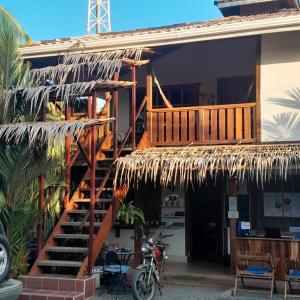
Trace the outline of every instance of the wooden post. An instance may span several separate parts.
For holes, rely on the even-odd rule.
[[[118,108],[118,100],[119,96],[118,89],[115,89],[113,92],[113,107],[114,115],[113,117],[115,118],[114,123],[113,139],[114,153],[114,158],[117,158],[118,152],[118,113],[119,115]],[[119,77],[119,75],[116,71],[114,75],[114,80],[117,81],[118,81]]]
[[[237,233],[236,232],[236,227],[237,219],[231,218],[230,221],[230,244],[231,264],[231,269],[232,273],[235,273],[236,269],[236,251],[237,253],[236,244],[237,246],[236,237]],[[229,191],[229,197],[237,197],[237,189],[238,185],[236,176],[234,176],[230,178]]]
[[[92,119],[92,96],[88,96],[87,107],[87,113],[88,119]],[[91,162],[91,140],[92,139],[88,138],[88,151],[89,159]]]
[[[65,189],[64,208],[66,208],[69,202],[70,197],[71,171],[71,165],[70,167],[71,159],[71,136],[69,130],[66,135],[65,144],[65,162],[66,166],[65,177],[66,185]],[[71,119],[71,107],[69,103],[68,104],[65,111],[65,120],[67,120],[67,121]]]
[[[45,174],[43,173],[39,176],[38,180],[39,186],[39,195],[38,208],[39,210],[43,210],[44,209],[45,197],[44,191],[45,187]],[[42,248],[43,236],[43,213],[39,218],[37,226],[37,256],[38,256]],[[44,103],[41,108],[41,113],[40,111],[41,116],[41,118],[40,116],[41,121],[45,121],[45,108]],[[40,154],[43,155],[44,155],[44,153]]]
[[[141,228],[143,228],[143,224],[141,220],[137,219],[134,223],[134,266],[137,266],[141,264],[142,260],[142,249],[141,251],[142,243],[142,235]],[[144,189],[142,188],[144,184],[142,184],[138,189],[134,191],[134,202],[136,206],[142,210],[143,210],[143,203],[142,198],[143,200],[142,192],[143,194]]]
[[[256,125],[256,138],[257,142],[261,142],[261,36],[257,36],[256,53],[256,121],[255,119]]]
[[[152,142],[152,113],[149,111],[152,109],[153,99],[153,84],[152,67],[150,63],[148,66],[148,71],[146,80],[147,98],[147,124],[146,129],[148,134],[149,142]]]
[[[91,177],[90,186],[90,199],[89,222],[89,233],[88,266],[88,273],[91,277],[92,274],[93,262],[93,257],[94,235],[94,214],[95,200],[96,202],[95,196],[96,192],[95,188],[96,160],[96,130],[95,125],[92,125],[90,131],[91,129],[91,158],[90,179]],[[92,117],[95,118],[96,116],[96,93],[94,90],[93,94],[92,105]]]
[[[132,150],[135,150],[136,148],[136,85],[135,83],[132,87],[132,113],[131,117],[132,131]],[[132,82],[136,82],[136,66],[132,67]]]

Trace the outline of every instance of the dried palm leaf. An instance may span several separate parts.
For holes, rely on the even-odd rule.
[[[149,148],[145,150],[139,150],[134,152],[128,156],[120,158],[116,161],[116,166],[115,185],[132,184],[136,186],[140,180],[146,182],[149,180],[153,181],[160,180],[161,185],[165,186],[179,179],[180,184],[184,184],[191,183],[196,180],[200,184],[206,180],[208,173],[213,179],[220,173],[227,173],[231,176],[237,176],[238,180],[242,181],[247,178],[261,184],[269,180],[274,176],[286,180],[289,172],[293,168],[297,170],[300,166],[300,144],[264,144],[262,145],[235,145],[192,147],[164,148]]]
[[[82,119],[84,120],[71,121],[39,122],[17,123],[0,125],[0,140],[5,140],[3,141],[8,142],[20,143],[25,141],[23,140],[28,140],[30,146],[36,144],[36,142],[49,145],[54,139],[57,144],[63,142],[68,132],[77,139],[81,134],[83,129],[90,126],[95,125],[100,125],[104,123],[112,121],[114,119]]]

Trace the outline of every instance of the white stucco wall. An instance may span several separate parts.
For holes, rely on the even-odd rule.
[[[266,35],[262,37],[261,77],[261,108],[262,130],[262,141],[295,141],[300,139],[300,47],[300,32],[291,32],[287,33],[282,33]]]

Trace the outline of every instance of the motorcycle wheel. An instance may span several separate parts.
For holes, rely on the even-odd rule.
[[[2,236],[0,236],[0,283],[7,279],[9,271],[10,271],[11,263],[11,253],[9,245],[6,239]]]
[[[138,300],[152,300],[155,294],[155,287],[156,289],[155,279],[153,273],[151,276],[149,286],[148,283],[148,273],[146,270],[142,270],[137,273],[132,283],[133,293],[135,299]]]

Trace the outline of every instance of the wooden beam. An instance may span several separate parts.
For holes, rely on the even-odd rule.
[[[91,157],[90,178],[91,178],[90,185],[90,199],[89,222],[89,238],[88,261],[88,273],[90,276],[92,275],[93,259],[94,235],[94,217],[95,197],[96,188],[95,190],[96,165],[96,128],[94,124],[91,128]],[[93,92],[92,107],[92,118],[96,117],[96,91]]]
[[[132,88],[132,96],[131,94],[132,100],[131,106],[132,106],[131,124],[132,130],[132,150],[134,151],[136,147],[136,85],[133,85]],[[132,67],[132,81],[135,82],[136,82],[136,67]]]
[[[146,86],[147,106],[147,112],[146,116],[147,120],[146,130],[148,133],[147,137],[149,138],[149,142],[152,142],[152,114],[150,111],[153,107],[153,83],[152,66],[150,63],[148,66],[148,70],[146,80]]]
[[[256,40],[256,141],[259,142],[261,141],[261,36],[259,35]]]
[[[43,173],[42,172],[38,179],[39,187],[39,196],[38,207],[41,211],[44,209],[45,195],[44,191],[45,187],[45,174]],[[38,256],[42,248],[43,236],[43,214],[40,214],[42,215],[38,218],[37,231],[37,254]],[[41,108],[40,115],[40,117],[41,121],[45,121],[45,113],[46,113],[45,109],[45,105],[43,104]],[[40,154],[44,156],[44,153]]]
[[[80,150],[83,155],[85,160],[90,168],[91,168],[91,155],[88,155],[91,153],[87,153],[85,149],[84,148],[84,147],[80,141],[78,139],[77,144]],[[91,143],[89,141],[90,147],[92,147]],[[94,124],[91,128],[95,127],[95,126]],[[92,131],[91,129],[91,133],[92,135]]]
[[[114,158],[117,158],[118,150],[118,123],[119,119],[118,117],[119,113],[118,109],[119,110],[118,106],[119,94],[117,89],[116,88],[113,92],[113,104],[114,118],[113,140],[114,154]],[[115,72],[114,76],[114,80],[117,81],[119,77],[119,76],[118,72]]]
[[[92,119],[92,96],[88,96],[87,107],[87,109],[88,119]],[[88,150],[89,160],[91,160],[91,139],[88,139]]]
[[[71,137],[70,132],[67,132],[65,142],[65,160],[66,170],[65,177],[66,185],[65,190],[64,207],[66,208],[69,202],[70,196],[70,190],[71,170]],[[66,120],[70,120],[71,118],[71,107],[69,103],[66,108],[65,114],[65,118]]]
[[[236,260],[237,244],[237,240],[236,235],[237,237],[236,228],[237,219],[230,218],[230,245],[231,265],[231,269],[232,273],[235,273],[236,271]],[[237,199],[237,191],[238,185],[237,178],[238,177],[234,176],[230,178],[229,189],[229,197],[236,197]]]

